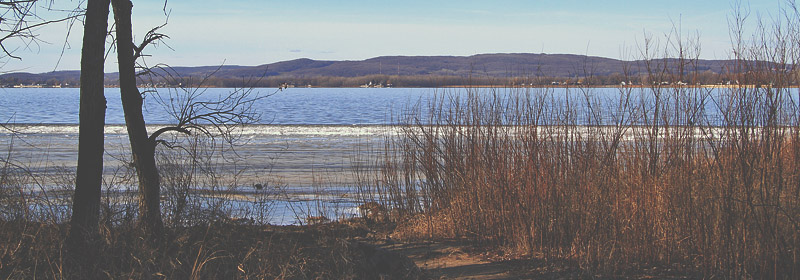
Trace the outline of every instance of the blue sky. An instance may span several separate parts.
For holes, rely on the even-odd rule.
[[[299,58],[327,60],[357,60],[386,55],[470,55],[482,53],[567,53],[630,59],[636,55],[646,35],[662,42],[675,25],[680,25],[683,34],[698,34],[700,39],[702,59],[728,59],[729,41],[727,17],[731,15],[733,2],[716,0],[626,1],[529,0],[461,1],[414,0],[396,1],[270,1],[239,0],[217,1],[202,0],[188,1],[168,1],[169,21],[163,31],[171,37],[164,46],[149,50],[148,63],[167,63],[174,66],[225,65],[255,65]],[[79,22],[72,31],[61,61],[57,64],[64,42],[66,27],[62,25],[51,26],[37,31],[45,42],[28,49],[19,48],[15,54],[24,58],[20,61],[6,59],[0,71],[40,72],[79,69],[81,29]],[[163,1],[134,1],[134,32],[138,39],[150,28],[166,21]],[[760,0],[743,3],[751,10],[751,23],[758,15],[767,18],[776,14],[784,0]],[[107,62],[107,72],[116,72],[115,56],[111,55]]]

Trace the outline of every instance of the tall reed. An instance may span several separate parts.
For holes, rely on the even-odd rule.
[[[441,91],[430,102],[413,108],[402,121],[397,134],[387,141],[379,185],[390,207],[412,221],[403,229],[420,237],[456,238],[504,248],[530,256],[575,259],[586,269],[612,273],[649,266],[674,267],[684,272],[729,278],[784,278],[800,273],[800,137],[797,78],[794,66],[799,61],[789,45],[800,37],[795,23],[793,37],[775,30],[759,29],[757,38],[739,46],[729,73],[733,86],[716,88],[687,86],[701,71],[695,66],[700,52],[697,37],[682,38],[679,29],[662,45],[648,37],[640,49],[641,64],[629,66],[647,69],[641,87],[620,86],[615,90],[589,88],[502,88]]]

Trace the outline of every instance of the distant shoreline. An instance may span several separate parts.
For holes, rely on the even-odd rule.
[[[349,88],[353,89],[364,88],[369,88],[378,89],[383,88],[387,89],[394,88],[481,88],[755,88],[757,85],[749,85],[654,85],[650,86],[646,85],[559,85],[450,85],[434,87],[413,86],[383,87],[363,87],[347,86],[339,87],[317,86],[291,87],[287,87],[281,89],[294,88]],[[80,88],[77,86],[55,86],[40,85],[36,86],[6,86],[1,88],[27,89],[58,88]],[[238,88],[236,87],[202,86],[197,87],[184,87],[187,88]],[[778,88],[800,88],[800,85],[789,85]],[[267,89],[271,88],[276,89],[280,89],[280,87],[260,87],[253,87],[254,88]],[[105,88],[119,88],[119,85],[106,85]],[[166,88],[175,89],[183,87],[155,87],[158,88]],[[140,86],[139,88],[149,88]],[[766,85],[760,86],[766,88]]]
[[[158,87],[202,86],[224,88],[241,87],[276,88],[281,87],[372,88],[388,87],[411,88],[462,87],[512,87],[517,84],[538,87],[568,88],[590,84],[594,87],[614,87],[655,82],[662,86],[698,84],[715,86],[733,84],[738,80],[743,83],[766,84],[772,82],[767,77],[778,73],[775,66],[758,61],[742,60],[692,60],[691,67],[686,68],[681,58],[665,58],[648,60],[659,65],[658,72],[651,73],[640,60],[624,60],[583,55],[534,53],[499,53],[467,56],[384,56],[355,61],[332,61],[300,59],[250,66],[233,65],[173,67],[156,69],[153,77],[137,80],[142,85],[148,84]],[[34,74],[21,72],[0,74],[0,86],[38,87],[74,87],[80,83],[80,70],[70,70]],[[761,74],[744,80],[738,76],[745,73],[730,72],[738,65]],[[112,88],[118,83],[119,73],[105,73],[105,83]],[[578,71],[582,67],[592,66],[589,73]],[[786,79],[787,84],[796,81]]]
[[[543,85],[521,86],[499,86],[477,85],[468,85],[460,86],[457,85],[453,86],[445,86],[441,88],[755,88],[757,85],[654,85],[650,86],[644,85],[627,85],[623,86],[619,85],[593,85],[589,86],[581,85]],[[789,85],[781,88],[800,88],[800,85]],[[765,85],[760,87],[766,87]]]

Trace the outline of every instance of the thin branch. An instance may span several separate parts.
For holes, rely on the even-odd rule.
[[[160,128],[149,136],[150,141],[157,142],[157,138],[162,134],[167,132],[174,131],[182,133],[187,135],[191,135],[190,131],[182,127],[178,126],[170,126],[168,127]]]
[[[21,57],[16,56],[11,54],[11,53],[2,43],[9,38],[16,37],[23,33],[45,25],[50,24],[62,22],[72,19],[77,18],[83,14],[79,14],[77,15],[72,15],[62,19],[46,21],[35,24],[11,31],[0,39],[0,47],[7,56],[16,59],[21,59]],[[28,36],[22,36],[25,37],[30,37]]]
[[[142,53],[146,46],[154,42],[161,41],[170,37],[166,35],[161,33],[155,32],[159,29],[167,25],[167,21],[165,23],[154,28],[149,31],[145,36],[145,38],[142,43],[138,46],[134,46],[134,58],[135,60],[142,56]]]

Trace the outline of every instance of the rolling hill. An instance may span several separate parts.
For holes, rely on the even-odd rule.
[[[623,73],[626,65],[630,75],[639,74],[644,65],[642,61],[625,61],[608,58],[568,54],[548,54],[517,53],[513,54],[481,54],[469,56],[384,56],[356,61],[332,61],[314,60],[305,58],[255,66],[239,66],[235,65],[217,66],[173,67],[174,73],[184,77],[204,77],[210,75],[220,78],[236,78],[274,76],[295,77],[354,77],[378,74],[403,76],[426,75],[445,76],[514,77],[537,76],[562,77],[581,77],[589,74],[600,76]],[[75,85],[79,81],[80,71],[58,71],[38,74],[26,73],[11,73],[0,75],[0,84],[26,84],[56,82]],[[698,60],[695,70],[722,73],[727,62],[726,60]],[[107,73],[106,78],[107,82],[116,81],[117,73]]]

